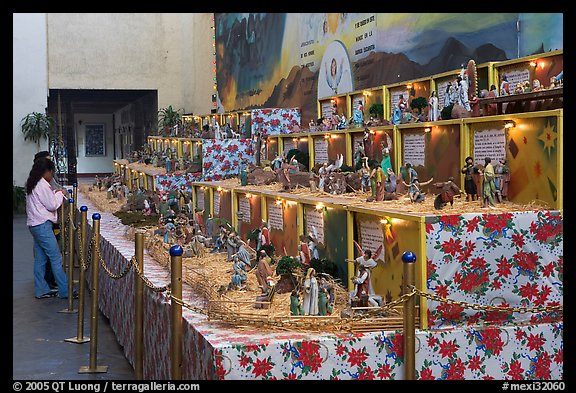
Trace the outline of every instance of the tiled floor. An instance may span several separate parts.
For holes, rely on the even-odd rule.
[[[77,314],[65,314],[57,312],[67,308],[67,301],[55,298],[37,300],[34,296],[33,269],[33,239],[26,226],[26,216],[20,215],[13,218],[13,367],[13,379],[38,380],[118,380],[135,379],[132,367],[124,356],[122,348],[118,344],[106,318],[99,314],[97,365],[109,365],[108,372],[100,374],[78,374],[79,367],[89,365],[90,343],[80,344],[68,343],[63,340],[77,335]],[[84,325],[84,334],[89,337],[90,327],[90,298],[86,290]],[[76,300],[73,308],[77,308]]]

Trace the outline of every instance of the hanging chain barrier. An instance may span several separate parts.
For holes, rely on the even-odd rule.
[[[504,307],[489,305],[485,305],[470,303],[463,301],[458,301],[442,297],[438,295],[425,292],[417,288],[413,287],[411,288],[419,295],[426,298],[440,302],[445,303],[458,305],[464,308],[470,308],[479,311],[502,312],[532,313],[546,313],[563,311],[563,305],[527,307]]]
[[[162,292],[169,291],[170,285],[170,282],[166,285],[162,286],[155,286],[143,273],[140,269],[137,262],[136,257],[137,256],[133,256],[130,262],[134,268],[136,273],[148,288],[149,288],[154,292],[158,292],[158,293]]]
[[[168,291],[168,297],[174,302],[188,309],[201,314],[208,315],[208,310],[207,310],[203,308],[194,306],[189,303],[185,302],[185,301],[176,297],[172,295],[170,291]]]

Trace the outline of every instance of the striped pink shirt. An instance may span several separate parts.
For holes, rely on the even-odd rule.
[[[42,224],[48,220],[56,223],[58,222],[57,211],[63,202],[64,193],[52,191],[50,184],[43,178],[41,178],[33,189],[32,193],[27,195],[26,200],[27,224],[29,226],[34,226]]]

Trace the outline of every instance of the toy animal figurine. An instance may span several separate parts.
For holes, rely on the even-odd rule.
[[[440,210],[449,203],[452,207],[454,200],[454,196],[462,194],[462,192],[457,185],[453,182],[454,178],[449,176],[448,181],[444,182],[435,183],[434,186],[440,189],[440,193],[436,197],[434,201],[434,205],[435,209]]]

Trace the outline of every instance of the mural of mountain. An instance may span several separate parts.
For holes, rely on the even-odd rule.
[[[310,119],[317,119],[316,101],[317,97],[317,90],[318,72],[313,73],[306,67],[293,66],[286,78],[282,78],[274,88],[270,97],[266,100],[262,106],[264,108],[281,107],[285,108],[296,107],[301,107],[301,113],[302,125],[307,124]]]
[[[368,56],[354,63],[353,68],[356,89],[361,89],[368,88],[380,85],[389,84],[417,78],[423,75],[424,71],[421,65],[409,59],[402,53],[371,52]]]

